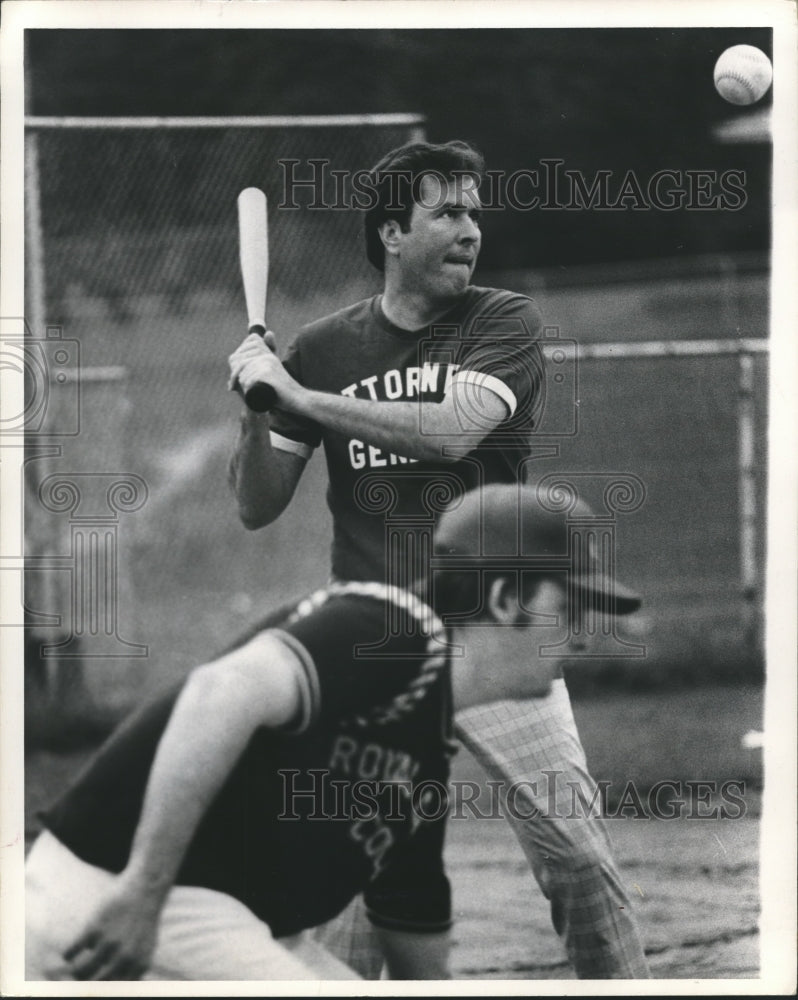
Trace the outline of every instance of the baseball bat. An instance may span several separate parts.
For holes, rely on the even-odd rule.
[[[266,331],[265,319],[268,271],[268,247],[267,202],[264,192],[253,186],[241,191],[237,199],[239,236],[240,263],[247,315],[249,332],[264,335]],[[276,399],[275,389],[266,383],[259,382],[249,388],[244,397],[248,408],[261,413],[270,410]]]

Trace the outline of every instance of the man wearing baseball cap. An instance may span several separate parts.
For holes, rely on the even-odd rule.
[[[487,734],[495,757],[504,759],[507,772],[523,773],[525,779],[512,787],[514,807],[505,814],[522,844],[537,881],[551,905],[552,921],[578,971],[591,967],[617,977],[622,963],[640,979],[649,975],[630,902],[615,865],[608,832],[603,820],[588,808],[574,809],[575,793],[583,804],[599,801],[597,785],[589,772],[562,672],[562,660],[590,655],[590,641],[611,628],[611,616],[632,613],[640,607],[641,597],[605,571],[593,542],[598,520],[588,505],[571,494],[552,504],[545,493],[531,487],[499,485],[466,494],[461,503],[443,514],[436,533],[435,606],[449,626],[459,618],[454,608],[485,608],[477,617],[521,628],[487,630],[482,638],[490,648],[474,660],[478,671],[468,690],[486,692],[465,709],[461,698],[456,717],[458,739],[478,756],[481,746],[469,734]],[[539,615],[543,597],[556,606],[563,637],[552,643],[546,618]],[[526,683],[536,685],[531,700],[518,702],[525,669],[531,670]],[[530,728],[535,732],[534,755],[528,750]],[[503,658],[497,657],[497,645],[504,641]],[[501,794],[506,806],[508,788]]]
[[[457,140],[444,143],[412,142],[386,153],[368,174],[371,199],[363,214],[366,256],[382,277],[382,292],[319,319],[295,333],[281,361],[257,335],[248,336],[230,358],[230,384],[243,392],[260,381],[273,387],[278,403],[269,415],[245,409],[229,469],[242,523],[251,531],[273,523],[292,500],[307,461],[316,448],[324,449],[332,529],[331,576],[338,581],[405,586],[428,568],[419,557],[428,551],[425,533],[441,508],[429,498],[490,484],[525,482],[533,466],[534,441],[547,400],[547,371],[540,345],[544,318],[533,299],[508,290],[471,284],[482,245],[480,185],[486,174],[483,156],[467,143]],[[552,920],[577,977],[589,979],[648,977],[647,964],[628,899],[621,892],[605,845],[591,835],[570,835],[561,844],[574,850],[572,862],[561,851],[555,878],[538,864],[550,827],[531,810],[527,821],[512,825],[550,903]],[[545,699],[499,701],[459,713],[455,730],[493,780],[506,786],[536,783],[543,771],[584,772],[584,759],[565,686],[559,680]],[[382,959],[358,900],[341,918],[318,930],[321,940],[366,977],[379,979]],[[389,629],[377,639],[388,653],[392,639]]]
[[[569,621],[584,610],[630,611],[640,603],[633,593],[574,557],[568,512],[545,510],[533,488],[504,485],[466,493],[443,514],[435,536],[432,608],[411,591],[375,583],[336,583],[299,604],[280,627],[263,630],[226,655],[193,671],[175,690],[158,696],[123,723],[77,780],[44,815],[45,829],[28,856],[27,918],[28,979],[136,979],[247,980],[356,978],[355,973],[337,961],[308,932],[363,893],[393,978],[447,978],[451,905],[442,860],[446,808],[429,813],[420,792],[435,787],[445,799],[453,715],[489,701],[549,697],[562,659],[572,651]],[[608,860],[606,878],[614,878],[604,830],[597,818],[571,824],[555,817],[539,846],[537,875],[544,889],[558,879],[574,879],[572,836],[598,838]],[[369,654],[368,649],[384,632],[386,608],[398,624],[390,659]],[[477,603],[465,594],[476,583]]]
[[[449,576],[458,569],[478,567],[481,571],[506,580],[509,572],[561,575],[583,608],[592,608],[610,614],[630,614],[641,606],[641,597],[604,571],[593,545],[588,547],[587,559],[580,559],[575,549],[571,524],[595,521],[595,515],[585,502],[572,495],[556,504],[545,505],[537,489],[525,485],[511,486],[494,484],[466,493],[460,502],[456,502],[443,514],[435,533],[436,566],[440,577],[447,568],[447,587],[453,585]]]

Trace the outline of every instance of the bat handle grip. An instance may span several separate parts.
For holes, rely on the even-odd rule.
[[[244,397],[246,405],[255,412],[262,413],[270,411],[274,405],[276,398],[276,394],[274,388],[267,383],[259,382],[250,387]]]
[[[257,382],[249,388],[244,397],[246,405],[255,412],[262,413],[270,411],[276,402],[276,392],[272,386],[264,382]],[[249,328],[249,333],[257,333],[263,336],[267,331],[261,323],[254,323]]]

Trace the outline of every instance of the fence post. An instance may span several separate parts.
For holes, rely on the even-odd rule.
[[[757,591],[756,528],[756,473],[754,457],[755,410],[754,401],[754,357],[742,347],[739,356],[738,411],[738,481],[740,512],[740,534],[741,586],[743,613],[743,621],[747,647],[755,653],[758,646],[758,619],[756,603]]]

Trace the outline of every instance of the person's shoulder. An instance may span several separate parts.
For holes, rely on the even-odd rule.
[[[479,286],[469,286],[467,293],[469,305],[474,306],[478,305],[492,308],[538,308],[537,304],[534,299],[527,295],[521,293],[499,288]]]
[[[317,342],[332,336],[336,336],[349,329],[358,328],[364,323],[368,322],[374,313],[377,296],[371,296],[313,321],[302,327],[299,331],[296,339],[305,342]]]
[[[536,335],[542,326],[543,320],[540,308],[535,300],[524,294],[504,289],[478,286],[469,286],[464,304],[467,316],[470,321],[477,321],[493,317],[497,317],[520,320],[531,334]]]

